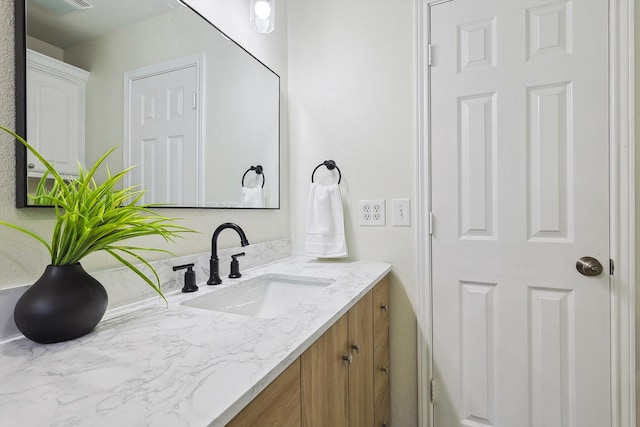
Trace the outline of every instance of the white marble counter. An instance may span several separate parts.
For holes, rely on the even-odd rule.
[[[386,263],[359,261],[328,262],[304,257],[294,257],[243,272],[243,278],[233,280],[223,277],[223,284],[217,287],[201,286],[196,294],[174,294],[168,297],[169,305],[156,301],[149,301],[109,312],[93,332],[79,339],[63,343],[43,345],[21,338],[0,345],[0,427],[62,426],[137,426],[222,426],[234,416],[306,349],[391,269]],[[326,278],[335,280],[311,302],[297,306],[272,319],[255,318],[188,307],[179,304],[185,300],[220,290],[264,273],[275,273]]]

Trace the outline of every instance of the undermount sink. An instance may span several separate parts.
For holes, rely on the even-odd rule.
[[[276,274],[264,274],[230,286],[222,290],[188,300],[181,305],[197,308],[261,318],[273,318],[287,310],[301,303],[313,301],[313,298],[334,280],[322,278]]]

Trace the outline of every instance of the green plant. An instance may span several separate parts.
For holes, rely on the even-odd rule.
[[[8,128],[0,125],[0,129],[10,134],[21,143],[43,163],[47,170],[38,185],[34,195],[30,196],[35,204],[51,205],[55,208],[56,220],[50,244],[40,236],[22,227],[0,220],[0,224],[22,232],[42,243],[51,254],[51,265],[69,265],[77,263],[83,258],[93,252],[104,250],[143,279],[164,299],[157,273],[151,264],[137,252],[155,252],[172,253],[167,250],[117,244],[134,237],[157,235],[162,236],[167,242],[171,242],[182,233],[194,231],[190,229],[174,224],[174,219],[160,215],[151,210],[154,205],[144,204],[138,205],[145,191],[135,186],[123,189],[116,188],[121,179],[132,169],[131,167],[113,175],[107,170],[107,179],[99,185],[94,179],[95,173],[115,148],[108,151],[88,170],[78,164],[79,176],[66,181],[45,158],[23,138]],[[153,274],[154,281],[123,256],[129,256],[145,265]],[[49,175],[54,179],[53,185],[47,189],[45,184]]]

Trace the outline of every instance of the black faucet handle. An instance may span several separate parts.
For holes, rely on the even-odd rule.
[[[239,263],[237,259],[238,257],[246,255],[244,251],[240,253],[233,255],[231,255],[232,260],[231,262],[229,278],[240,278],[241,274],[239,270]]]
[[[189,263],[191,264],[186,264],[172,267],[173,271],[177,271],[183,269],[191,269],[193,268],[195,264],[193,263]]]
[[[188,270],[184,273],[184,285],[181,291],[184,293],[194,292],[198,290],[198,287],[196,283],[196,275],[194,271],[193,272],[194,263],[189,263],[191,264],[186,264],[172,267],[173,271],[176,271],[184,269]]]

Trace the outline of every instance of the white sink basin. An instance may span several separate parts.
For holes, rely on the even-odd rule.
[[[220,291],[185,301],[182,305],[197,308],[263,318],[273,318],[285,311],[301,303],[313,301],[314,297],[334,280],[313,277],[295,276],[276,274],[265,274],[228,287]]]

